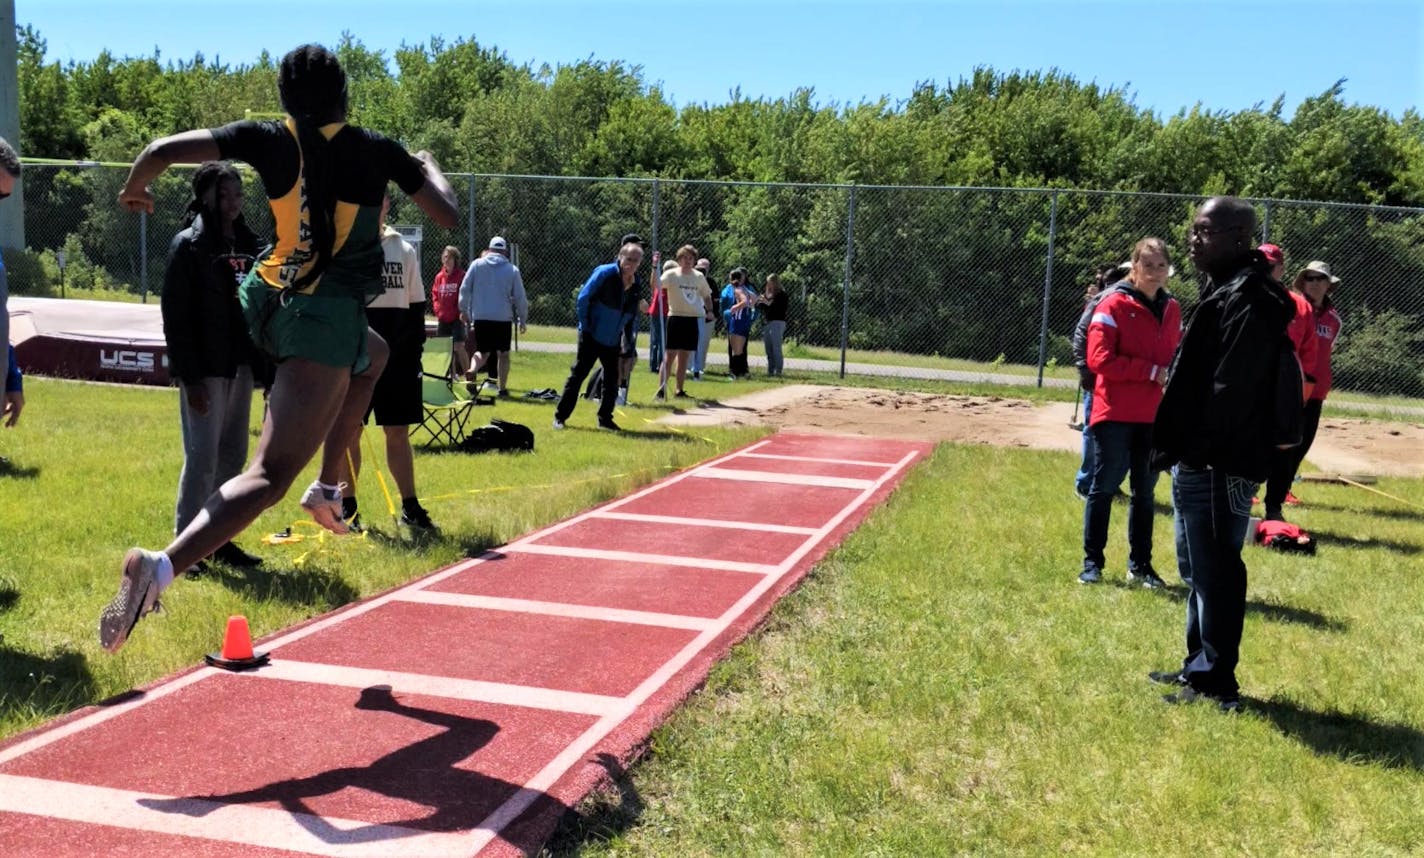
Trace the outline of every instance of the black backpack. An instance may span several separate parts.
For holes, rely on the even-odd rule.
[[[534,451],[534,436],[531,430],[522,424],[501,420],[496,418],[488,425],[472,430],[459,445],[459,449],[464,452],[479,452]]]
[[[603,372],[602,365],[594,369],[589,378],[582,397],[589,400],[600,400],[602,395],[603,387]]]

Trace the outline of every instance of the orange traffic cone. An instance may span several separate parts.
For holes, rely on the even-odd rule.
[[[269,659],[268,653],[254,653],[247,619],[239,614],[229,617],[220,653],[210,653],[205,656],[205,662],[211,666],[237,671],[252,668],[268,663]]]

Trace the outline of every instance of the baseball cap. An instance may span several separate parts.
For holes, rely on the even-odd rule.
[[[1284,259],[1283,250],[1274,244],[1267,243],[1259,246],[1258,251],[1273,265],[1277,265],[1282,263]]]
[[[500,236],[496,236],[490,239],[489,246],[488,244],[489,249],[504,252],[502,251],[507,251],[508,247],[506,240]]]

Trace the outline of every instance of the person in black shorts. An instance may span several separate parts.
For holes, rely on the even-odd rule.
[[[422,358],[425,335],[425,292],[415,248],[385,222],[391,201],[388,195],[382,203],[380,224],[384,262],[383,275],[384,291],[365,307],[371,329],[387,341],[390,358],[374,387],[366,420],[374,415],[376,424],[384,429],[386,464],[401,497],[402,509],[399,522],[416,532],[431,533],[437,529],[419,502],[415,485],[414,460],[409,427],[422,422],[424,415],[422,400],[423,377]],[[363,461],[359,435],[349,447],[351,476],[343,490],[343,519],[351,529],[360,529],[356,485]]]
[[[490,240],[487,252],[468,268],[460,288],[459,301],[462,319],[472,324],[478,352],[472,355],[473,366],[496,369],[500,397],[508,398],[508,379],[512,326],[517,323],[522,334],[526,329],[528,303],[520,271],[509,259],[509,246],[505,238],[496,235]]]
[[[668,310],[665,357],[662,369],[662,383],[656,398],[665,399],[667,382],[671,376],[676,382],[675,396],[684,398],[688,396],[684,389],[689,357],[698,349],[699,333],[699,319],[703,319],[711,310],[710,288],[704,275],[694,267],[697,257],[697,249],[691,245],[683,245],[675,254],[676,268],[662,274],[660,285],[664,292]]]
[[[388,183],[393,181],[440,226],[453,229],[458,223],[457,198],[429,153],[409,154],[400,144],[372,131],[347,124],[347,79],[334,53],[316,45],[303,45],[284,55],[278,70],[278,90],[287,117],[276,121],[240,121],[215,129],[187,131],[152,142],[139,154],[119,195],[119,204],[130,211],[154,212],[154,196],[148,185],[173,164],[232,159],[250,163],[261,180],[274,217],[275,242],[240,286],[239,298],[253,343],[278,364],[257,450],[248,469],[216,490],[190,524],[161,552],[130,549],[123,562],[118,592],[101,614],[98,629],[101,646],[117,652],[139,619],[156,609],[161,591],[173,582],[173,568],[187,569],[228,541],[283,496],[320,447],[323,451],[318,479],[303,494],[302,505],[323,527],[342,534],[340,477],[347,448],[356,434],[388,352],[385,342],[366,327],[364,302],[382,290],[378,211]]]

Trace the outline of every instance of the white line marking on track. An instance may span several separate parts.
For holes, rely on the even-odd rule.
[[[553,602],[425,590],[401,595],[401,601],[467,608],[523,613],[659,627],[701,631],[710,626],[714,620],[709,618],[621,609],[562,602]]]
[[[107,826],[120,825],[125,828],[340,858],[375,858],[379,856],[408,856],[412,858],[442,858],[469,855],[469,832],[435,833],[411,828],[314,815],[281,809],[229,804],[26,777],[0,774],[0,810]],[[164,809],[147,807],[139,801],[164,803]]]
[[[918,451],[911,451],[843,508],[778,566],[775,573],[768,575],[717,620],[716,625],[703,632],[648,678],[625,698],[627,714],[605,716],[583,733],[525,784],[525,788],[516,793],[484,820],[470,836],[475,854],[485,848],[499,831],[512,822],[574,766],[583,761],[591,749],[618,726],[748,610],[783,576],[871,497],[881,487],[920,455]]]
[[[521,541],[506,547],[507,551],[557,556],[578,559],[599,559],[638,563],[670,565],[698,569],[713,569],[766,575],[776,572],[777,567],[773,565],[669,555],[661,555],[622,551],[525,543]]]
[[[604,716],[621,710],[624,704],[621,697],[558,690],[503,683],[280,659],[254,671],[237,674],[245,678],[279,680],[362,689],[378,685],[388,685],[396,692],[590,715]]]
[[[741,453],[741,457],[775,460],[809,462],[881,468],[886,469],[894,467],[894,463],[875,462],[860,460],[820,457],[779,454],[757,453]]]
[[[694,470],[693,474],[698,477],[751,482],[776,483],[789,485],[853,489],[865,489],[875,485],[875,481],[863,479],[743,470],[715,467],[702,467]]]
[[[742,521],[734,521],[687,517],[617,512],[609,512],[600,510],[592,513],[593,518],[646,522],[682,526],[717,527],[721,528],[792,534],[808,535],[815,532],[815,528]]]
[[[615,500],[594,509],[526,535],[506,546],[501,550],[515,550],[526,543],[535,542],[547,536],[577,524],[591,517],[596,513],[611,511],[688,478],[694,474],[695,469],[689,469],[673,475],[667,479],[655,482],[632,494]],[[746,452],[755,450],[767,445],[770,440],[762,440],[739,451],[735,451],[705,463],[701,466],[712,465],[729,461]]]

